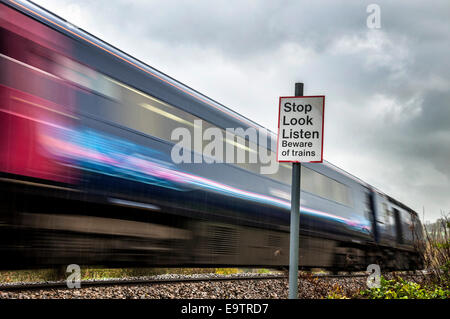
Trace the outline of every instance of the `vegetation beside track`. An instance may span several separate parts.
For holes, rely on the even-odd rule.
[[[439,285],[427,283],[421,284],[411,281],[407,281],[399,277],[395,279],[387,280],[383,277],[381,277],[381,288],[374,288],[361,291],[360,296],[371,299],[446,299],[450,298],[450,291],[449,287],[440,287]]]
[[[159,275],[168,274],[177,274],[182,275],[201,274],[214,273],[220,275],[224,275],[235,274],[244,272],[269,273],[269,269],[251,269],[229,268],[115,268],[85,267],[81,266],[81,280],[88,280],[111,279],[117,278],[138,277]],[[0,283],[29,282],[34,282],[57,281],[66,279],[69,274],[65,273],[65,269],[56,269],[15,270],[13,271],[0,271]]]
[[[364,298],[373,299],[446,299],[450,298],[450,217],[445,215],[431,228],[425,228],[425,239],[419,248],[422,251],[428,275],[420,278],[420,282],[407,280],[399,276],[394,276],[391,280],[381,276],[380,288],[371,288],[362,290],[358,293],[350,296],[345,295],[339,286],[333,288],[327,298],[334,299]]]

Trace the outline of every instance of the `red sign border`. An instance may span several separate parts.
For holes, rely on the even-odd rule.
[[[285,162],[292,163],[322,163],[323,161],[323,149],[324,131],[324,127],[325,121],[324,123],[325,105],[325,96],[323,95],[317,95],[313,96],[280,96],[279,99],[279,103],[278,124],[277,145],[277,162],[281,163]],[[304,162],[294,161],[280,161],[279,158],[279,148],[278,150],[279,145],[280,125],[281,102],[282,99],[291,98],[317,98],[319,97],[323,98],[322,109],[322,133],[321,154],[321,160],[319,161],[308,161]]]

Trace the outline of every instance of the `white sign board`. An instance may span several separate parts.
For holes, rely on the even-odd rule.
[[[306,162],[321,163],[323,160],[323,146],[324,106],[325,96],[304,96],[302,97],[280,97],[279,112],[278,133],[277,162]]]

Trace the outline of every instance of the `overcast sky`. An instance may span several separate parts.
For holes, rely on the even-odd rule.
[[[425,207],[425,219],[431,221],[441,216],[441,211],[450,212],[450,1],[275,1],[193,0],[189,1],[143,0],[92,1],[88,0],[35,0],[35,2],[135,57],[274,131],[277,126],[278,96],[293,95],[295,82],[305,82],[305,95],[324,94],[326,99],[324,158],[334,164],[357,176],[416,210],[422,219],[422,208]],[[381,10],[381,29],[369,29],[366,22],[368,15],[365,8],[372,3],[378,4]]]

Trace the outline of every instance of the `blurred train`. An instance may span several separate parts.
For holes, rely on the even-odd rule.
[[[174,163],[171,159],[173,129],[182,127],[191,132],[195,129],[195,120],[202,120],[203,127],[258,129],[263,128],[218,103],[137,60],[31,2],[1,0],[0,9],[0,267],[4,269],[54,266],[67,264],[121,266],[247,266],[281,267],[289,265],[289,235],[291,166],[283,163],[274,174],[260,174],[263,163]],[[424,267],[418,246],[423,240],[421,223],[413,210],[328,162],[320,164],[303,164],[302,171],[300,250],[300,267],[350,270],[363,269],[374,262],[385,269],[416,269]],[[252,152],[265,152],[275,162],[276,135],[268,131],[270,146],[259,145],[257,139],[238,133],[225,141],[248,155]]]

